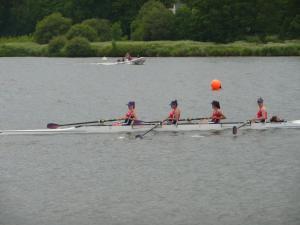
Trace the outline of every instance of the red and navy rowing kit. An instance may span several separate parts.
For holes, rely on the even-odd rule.
[[[176,113],[176,109],[173,109],[169,114],[169,115],[168,119],[171,124],[177,124],[177,121],[175,117]]]
[[[129,110],[126,114],[125,117],[126,118],[124,122],[125,122],[125,125],[131,125],[132,122],[135,116],[133,115],[135,114],[134,111]]]
[[[223,116],[222,112],[219,110],[215,111],[213,111],[213,113],[211,117],[211,122],[216,123],[220,123],[220,121]]]
[[[265,122],[267,119],[267,110],[266,112],[265,108],[260,108],[258,112],[257,111],[257,116],[258,120],[259,118],[263,118],[261,120],[261,122]]]

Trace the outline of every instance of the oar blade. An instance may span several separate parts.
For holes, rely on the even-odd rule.
[[[47,123],[47,128],[50,129],[56,129],[61,125],[53,123],[49,123],[48,125]]]
[[[143,136],[141,135],[136,135],[135,138],[138,139],[143,139]]]
[[[235,126],[234,126],[232,130],[234,135],[238,134],[237,133],[238,128]]]

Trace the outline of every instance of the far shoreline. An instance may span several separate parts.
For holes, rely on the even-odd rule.
[[[91,43],[92,51],[87,55],[76,55],[76,57],[123,57],[129,51],[133,56],[154,57],[221,57],[262,56],[300,56],[300,40],[287,40],[289,41],[263,43],[240,41],[224,44],[218,44],[210,42],[182,41],[119,41],[114,43],[110,42],[95,42]],[[60,53],[52,54],[49,53],[47,44],[41,45],[31,41],[10,41],[6,42],[0,42],[0,57],[66,57],[71,58],[74,56],[67,56],[63,49]]]

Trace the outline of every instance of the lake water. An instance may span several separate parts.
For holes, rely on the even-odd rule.
[[[39,225],[50,224],[71,225],[94,224],[117,225],[127,224],[138,225],[239,225],[267,225],[300,225],[300,129],[261,131],[241,131],[236,137],[229,131],[219,132],[151,133],[142,140],[135,140],[133,135],[115,134],[32,136],[0,136],[0,224],[11,225]],[[219,100],[228,121],[244,121],[254,116],[257,110],[256,99],[263,96],[270,115],[278,115],[289,120],[300,119],[300,57],[229,58],[148,58],[145,66],[132,66],[128,65],[106,66],[96,64],[101,59],[93,58],[75,59],[53,58],[0,58],[0,129],[25,129],[44,128],[48,122],[66,123],[119,117],[125,113],[127,100],[136,100],[138,116],[144,120],[159,120],[167,116],[170,100],[177,99],[182,110],[182,117],[205,117],[211,113],[211,100]],[[215,78],[222,80],[223,91],[217,92],[210,91],[210,81]]]

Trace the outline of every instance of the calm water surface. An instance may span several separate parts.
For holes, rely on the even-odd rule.
[[[300,225],[300,130],[277,130],[264,131],[242,131],[235,137],[228,131],[220,132],[152,133],[142,140],[135,140],[134,136],[121,134],[30,136],[0,136],[0,224],[11,225],[77,224],[134,225],[236,225],[240,224],[253,225]],[[202,117],[210,114],[210,101],[218,99],[229,121],[243,121],[254,116],[256,111],[256,97],[264,96],[270,115],[275,114],[287,119],[300,119],[300,57],[272,58],[253,58],[148,58],[145,66],[132,66],[126,65],[110,66],[96,65],[101,60],[94,58],[82,59],[32,58],[0,58],[0,129],[20,129],[43,128],[50,122],[74,122],[118,117],[126,111],[126,101],[136,100],[138,115],[145,120],[155,120],[164,118],[169,110],[169,100],[178,99],[184,117]],[[222,92],[211,92],[209,88],[210,81],[215,78],[222,80],[223,88]]]

